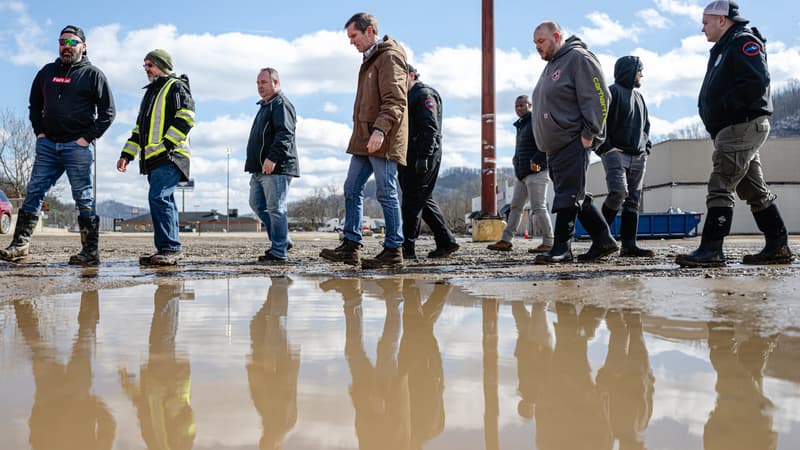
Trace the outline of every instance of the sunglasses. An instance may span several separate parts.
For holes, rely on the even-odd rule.
[[[142,67],[145,68],[151,68],[156,66],[152,63],[147,62],[149,63],[144,63]]]
[[[78,39],[70,38],[59,38],[58,42],[60,46],[65,46],[74,47],[82,43],[82,41]]]

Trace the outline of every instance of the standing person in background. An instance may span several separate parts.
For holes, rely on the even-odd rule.
[[[357,13],[346,22],[345,27],[350,42],[364,57],[360,68],[353,117],[353,132],[346,152],[352,155],[344,187],[345,205],[345,216],[344,237],[340,246],[334,249],[323,249],[320,254],[323,259],[354,265],[359,265],[362,236],[361,229],[364,189],[370,176],[375,175],[377,198],[382,208],[386,226],[383,249],[375,258],[365,259],[361,266],[366,269],[401,266],[403,262],[401,247],[403,243],[402,221],[397,186],[397,167],[406,165],[406,156],[408,135],[407,84],[408,75],[405,51],[399,43],[387,35],[379,38],[377,18],[367,13]]]
[[[514,185],[508,222],[500,241],[487,246],[488,250],[501,251],[510,251],[513,247],[512,240],[518,229],[526,199],[529,203],[531,212],[542,231],[542,243],[535,248],[529,249],[529,253],[542,253],[552,250],[553,240],[553,230],[546,203],[547,197],[547,188],[549,180],[546,154],[539,150],[534,139],[532,128],[532,120],[531,103],[528,95],[519,95],[515,102],[515,111],[519,118],[514,124],[516,130],[516,143],[513,161],[515,175],[517,179]]]
[[[403,250],[403,259],[416,259],[415,242],[420,233],[421,219],[425,222],[434,234],[436,248],[427,254],[429,258],[444,258],[457,251],[459,247],[452,233],[447,227],[443,214],[433,197],[433,193],[438,176],[442,157],[442,102],[438,91],[419,80],[419,73],[413,66],[408,65],[408,99],[409,137],[407,155],[407,165],[398,168],[400,185],[402,190],[402,201],[401,205],[404,237]]]
[[[261,262],[284,262],[289,258],[287,253],[290,242],[288,235],[287,196],[292,177],[299,177],[299,164],[295,141],[296,112],[293,105],[282,91],[278,71],[272,68],[263,68],[257,78],[258,93],[261,98],[259,110],[254,120],[248,141],[245,171],[251,173],[250,188],[250,206],[266,226],[272,247],[257,259]]]
[[[653,251],[639,248],[636,243],[641,196],[647,158],[652,147],[649,137],[650,122],[647,108],[641,93],[634,89],[641,87],[643,64],[637,56],[623,56],[615,62],[615,82],[610,88],[611,98],[607,120],[607,133],[605,142],[595,151],[601,158],[606,175],[608,194],[602,206],[602,213],[610,228],[620,208],[622,208],[620,235],[622,243],[620,257],[654,257]]]
[[[735,1],[713,1],[704,9],[702,30],[708,41],[716,43],[711,49],[707,70],[699,96],[698,104],[700,116],[713,141],[715,150],[712,155],[713,169],[709,179],[706,203],[708,209],[699,248],[688,254],[677,254],[675,262],[683,267],[707,267],[724,266],[723,240],[730,232],[734,203],[734,192],[749,205],[758,227],[765,235],[766,245],[758,254],[744,255],[743,264],[788,264],[794,259],[788,244],[788,234],[774,199],[778,197],[771,193],[765,181],[758,151],[768,137],[770,126],[768,118],[773,110],[770,89],[770,80],[764,38],[757,29],[746,27],[749,21],[740,16],[738,5]]]
[[[171,55],[163,49],[156,49],[145,55],[143,67],[149,81],[140,108],[135,126],[121,153],[117,166],[118,172],[126,172],[129,163],[139,154],[140,172],[147,176],[149,184],[148,197],[154,232],[154,241],[157,253],[141,257],[138,262],[142,265],[176,265],[182,257],[182,248],[179,238],[179,212],[174,196],[175,189],[180,181],[188,181],[190,174],[190,151],[188,133],[195,124],[194,102],[190,92],[188,77],[183,74],[179,77],[172,74],[173,66]]]
[[[555,194],[552,210],[556,213],[553,249],[536,257],[535,264],[551,264],[569,262],[573,259],[571,247],[577,215],[591,236],[592,244],[588,252],[578,256],[579,261],[593,261],[617,252],[619,248],[599,210],[592,203],[592,196],[586,192],[586,173],[589,162],[589,152],[605,140],[605,126],[609,94],[600,64],[596,57],[576,35],[565,39],[561,28],[556,22],[544,22],[535,29],[534,42],[541,57],[548,62],[541,74],[532,95],[534,137],[539,148],[545,152]]]
[[[12,241],[6,249],[0,250],[0,259],[7,261],[19,261],[28,255],[30,243],[45,196],[63,174],[67,174],[78,213],[82,250],[69,258],[69,265],[94,266],[99,265],[99,218],[96,213],[93,189],[92,164],[94,159],[95,143],[110,126],[115,116],[114,101],[105,76],[86,56],[87,46],[84,31],[79,27],[68,25],[61,31],[59,39],[59,58],[43,67],[37,74],[31,87],[29,100],[30,118],[36,138],[36,154],[24,202],[20,208]]]

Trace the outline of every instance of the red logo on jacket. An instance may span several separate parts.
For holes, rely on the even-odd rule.
[[[560,77],[561,73],[561,70],[559,69],[555,71],[551,76],[552,81],[558,81]]]
[[[70,84],[71,82],[71,78],[59,77],[53,77],[52,82],[62,84]]]

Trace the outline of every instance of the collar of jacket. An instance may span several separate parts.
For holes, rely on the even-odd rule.
[[[364,54],[363,62],[373,59],[376,55],[394,46],[394,41],[390,39],[389,35],[384,35],[384,37],[376,42],[374,46],[370,47]]]
[[[587,48],[586,44],[576,35],[573,35],[566,39],[563,45],[559,50],[554,56],[550,62],[554,61],[560,58],[566,54],[570,51],[576,48],[582,48],[586,50]]]
[[[268,100],[264,100],[262,99],[257,102],[257,104],[261,106],[265,106],[273,102],[278,98],[283,96],[283,92],[281,89],[280,91],[276,93]]]
[[[512,124],[517,128],[519,128],[526,120],[530,120],[530,118],[532,115],[532,111],[529,111],[521,117],[516,121]]]
[[[142,89],[146,89],[152,86],[157,86],[162,85],[169,79],[171,75],[167,75],[163,76],[160,76],[155,78],[153,81],[142,87]]]

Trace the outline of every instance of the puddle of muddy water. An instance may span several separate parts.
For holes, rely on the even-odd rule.
[[[375,279],[251,278],[226,280],[195,280],[30,299],[0,304],[0,437],[0,449],[188,448],[381,449],[500,449],[794,449],[800,447],[800,340],[793,319],[775,324],[775,310],[786,312],[788,302],[775,293],[793,293],[792,280],[772,280],[773,285],[757,285],[743,297],[728,295],[737,287],[721,280],[720,286],[653,280],[608,280],[591,290],[578,288],[581,281],[528,284],[453,285],[408,279]],[[615,291],[618,309],[592,297],[603,289]],[[693,308],[672,316],[668,301],[693,304]]]

